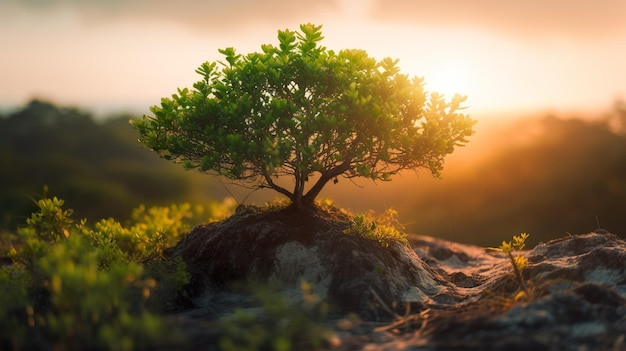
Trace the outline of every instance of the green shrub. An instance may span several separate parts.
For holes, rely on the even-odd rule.
[[[100,265],[98,250],[89,251],[90,247],[82,237],[74,235],[60,245],[54,245],[38,262],[40,268],[45,277],[44,286],[49,295],[48,304],[35,312],[37,316],[36,323],[52,344],[71,345],[71,349],[82,349],[87,348],[129,350],[150,348],[162,335],[166,335],[167,327],[163,322],[141,308],[142,301],[131,298],[140,294],[145,299],[149,298],[149,291],[155,288],[156,282],[152,279],[142,277],[143,267],[136,262],[112,262],[103,270]]]
[[[73,210],[65,210],[62,208],[64,201],[55,197],[51,198],[44,197],[36,203],[40,211],[34,213],[26,221],[29,227],[34,229],[37,235],[44,240],[49,241],[57,241],[63,238],[67,238],[69,235],[68,229],[73,221],[71,217]]]
[[[383,247],[388,247],[390,242],[395,241],[408,246],[407,234],[402,231],[403,227],[397,220],[397,212],[392,209],[387,209],[384,213],[377,217],[373,218],[364,214],[355,214],[350,224],[350,227],[344,231],[345,234],[360,236],[370,240],[376,241]]]
[[[126,226],[112,219],[100,220],[90,227],[85,220],[74,222],[72,211],[63,208],[63,200],[45,197],[35,202],[38,209],[16,233],[16,239],[3,246],[1,254],[10,257],[12,264],[0,268],[0,305],[2,309],[0,324],[0,349],[111,350],[141,350],[180,344],[180,334],[159,313],[175,309],[174,299],[190,278],[181,260],[168,260],[163,257],[163,249],[177,241],[183,233],[199,222],[208,220],[204,208],[187,204],[148,208],[140,207],[133,212],[131,222]],[[213,205],[208,214],[224,212],[228,206]]]

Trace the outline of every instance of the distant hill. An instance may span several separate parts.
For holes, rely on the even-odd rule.
[[[626,237],[626,137],[610,128],[607,120],[599,121],[546,117],[538,120],[524,120],[499,131],[498,135],[494,135],[487,153],[478,158],[476,163],[467,165],[460,173],[451,175],[433,187],[420,189],[421,195],[413,199],[402,208],[405,219],[407,213],[413,215],[412,231],[483,245],[498,245],[504,236],[526,232],[531,233],[530,244],[566,235],[590,232],[601,227]]]
[[[34,100],[20,110],[0,118],[0,201],[0,226],[7,228],[23,223],[24,219],[33,209],[32,199],[41,196],[45,184],[49,187],[49,195],[64,198],[69,207],[74,209],[78,218],[96,219],[110,217],[123,219],[139,204],[166,204],[185,201],[207,201],[211,198],[216,182],[205,176],[183,171],[181,167],[161,159],[153,151],[142,148],[137,141],[138,135],[129,123],[130,116],[120,116],[96,122],[90,114],[74,108],[63,108],[44,101]]]

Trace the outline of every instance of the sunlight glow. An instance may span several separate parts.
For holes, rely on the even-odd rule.
[[[359,1],[347,0],[339,0],[338,3],[341,10],[342,16],[346,16],[350,19],[362,19],[366,17],[368,13],[374,5],[374,0],[363,0]]]
[[[130,109],[141,114],[161,97],[170,95],[177,87],[190,87],[197,78],[194,70],[201,62],[221,59],[217,49],[232,46],[240,53],[258,51],[261,43],[276,43],[276,30],[286,28],[297,29],[299,24],[309,22],[323,25],[324,46],[336,51],[344,49],[362,49],[378,60],[388,57],[398,59],[402,73],[424,78],[427,91],[436,91],[450,98],[457,93],[468,96],[466,105],[472,114],[511,112],[518,114],[534,111],[555,110],[575,111],[605,108],[614,98],[622,98],[626,92],[624,61],[626,46],[613,36],[594,40],[572,36],[539,38],[532,36],[532,31],[518,37],[474,23],[468,23],[387,21],[378,20],[375,0],[329,0],[327,9],[292,17],[284,16],[279,22],[274,17],[249,24],[238,22],[231,27],[204,27],[180,21],[178,15],[123,16],[114,20],[111,12],[103,8],[97,22],[91,21],[75,6],[52,7],[45,11],[33,11],[30,7],[8,6],[0,0],[0,33],[16,33],[0,37],[0,44],[12,50],[5,50],[0,71],[3,85],[0,90],[0,105],[15,106],[36,97],[91,109]]]
[[[472,90],[474,83],[474,78],[472,73],[466,66],[455,63],[443,63],[435,67],[429,72],[424,73],[427,90],[431,92],[438,92],[445,95],[447,97],[451,97],[458,93],[462,95],[472,95]]]

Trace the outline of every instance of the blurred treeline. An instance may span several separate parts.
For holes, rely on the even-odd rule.
[[[626,109],[617,103],[615,108],[601,118],[544,116],[520,119],[492,128],[478,125],[479,131],[466,147],[459,149],[447,159],[442,180],[433,180],[425,171],[416,176],[410,172],[396,177],[390,183],[374,184],[366,180],[340,180],[338,185],[329,184],[320,196],[335,200],[336,205],[358,212],[396,208],[408,232],[442,237],[454,241],[494,246],[520,232],[529,232],[529,245],[566,235],[589,232],[600,227],[622,236],[626,235]],[[99,219],[111,216],[121,221],[138,205],[166,205],[178,202],[203,203],[212,200],[220,201],[229,194],[217,178],[183,170],[181,166],[159,158],[154,152],[143,148],[137,141],[138,136],[128,122],[132,115],[96,120],[88,113],[72,108],[61,108],[45,102],[33,101],[19,111],[0,117],[0,227],[11,228],[21,223],[34,208],[34,202],[42,193],[44,185],[48,185],[51,195],[66,199],[67,207],[74,209],[78,218]],[[277,195],[270,191],[252,193],[247,189],[229,187],[238,202],[261,204]]]
[[[530,245],[571,234],[582,234],[598,229],[604,229],[626,238],[626,110],[623,103],[616,103],[613,111],[594,118],[544,116],[537,118],[526,118],[475,136],[465,150],[460,150],[453,157],[443,180],[431,182],[426,187],[415,183],[415,194],[401,203],[401,215],[412,214],[407,226],[411,232],[434,235],[455,241],[496,246],[506,237],[524,232],[531,234],[528,241]],[[472,142],[476,142],[478,150],[472,150]],[[410,192],[410,187],[405,187],[404,194]]]
[[[211,195],[211,185],[208,178],[189,172],[183,172],[180,167],[161,159],[153,151],[142,148],[137,139],[138,135],[129,123],[130,116],[120,116],[97,120],[90,114],[74,108],[60,108],[50,103],[34,100],[18,111],[0,117],[0,228],[11,229],[24,223],[25,219],[35,208],[35,201],[42,197],[45,185],[49,190],[49,196],[57,196],[64,199],[68,207],[75,209],[76,217],[94,220],[111,217],[123,220],[138,205],[167,205],[178,202],[206,202]]]

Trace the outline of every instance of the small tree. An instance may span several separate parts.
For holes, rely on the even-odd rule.
[[[242,56],[231,47],[218,51],[225,56],[225,61],[203,63],[196,71],[203,78],[190,89],[180,89],[170,98],[163,98],[160,105],[150,108],[154,115],[132,122],[142,137],[140,141],[167,159],[182,162],[185,168],[222,175],[241,184],[257,188],[271,188],[286,196],[301,210],[313,205],[316,197],[329,181],[337,182],[339,176],[347,178],[364,177],[374,180],[389,180],[391,175],[407,169],[427,168],[437,178],[443,168],[444,156],[466,143],[474,123],[468,116],[458,112],[465,97],[456,94],[448,103],[441,94],[425,92],[422,78],[412,78],[400,73],[396,60],[388,58],[378,61],[361,50],[331,51],[320,45],[322,39],[321,26],[306,24],[297,32],[286,30],[278,32],[279,46],[262,45],[262,51]],[[277,177],[290,176],[295,184],[291,190],[275,182]],[[317,174],[308,191],[305,184]]]

